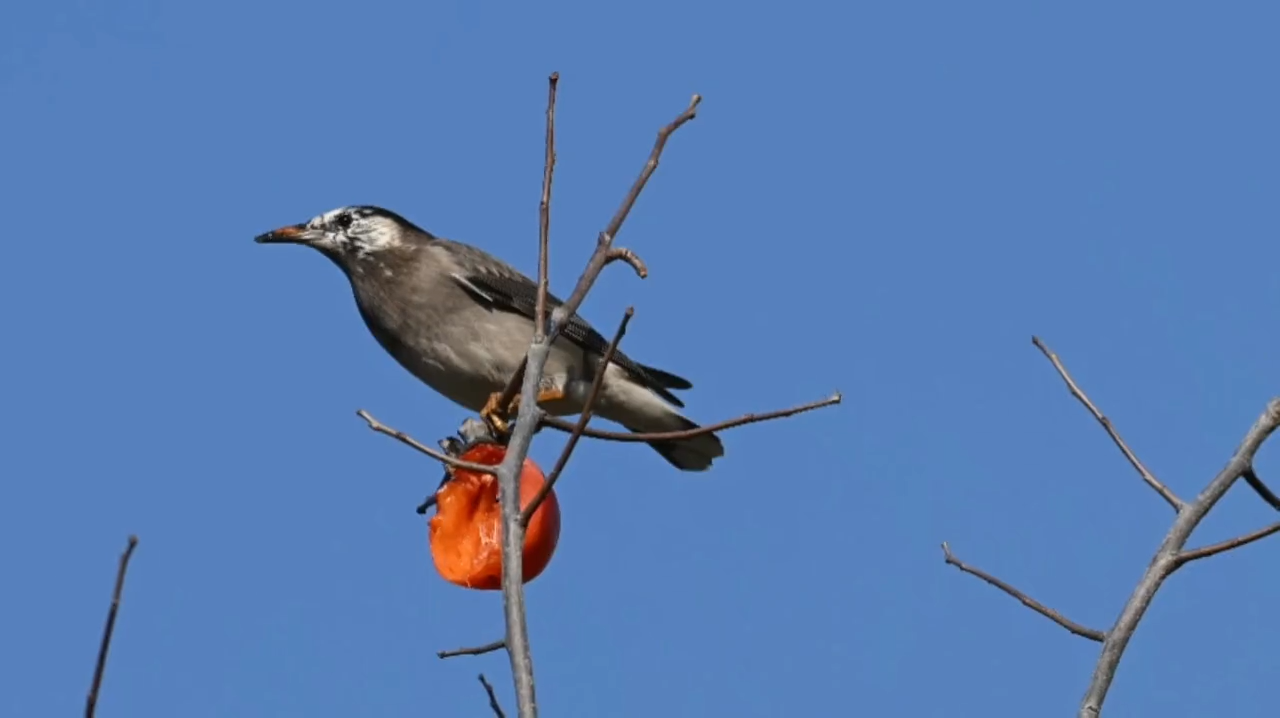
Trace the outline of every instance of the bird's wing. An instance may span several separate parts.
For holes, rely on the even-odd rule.
[[[448,244],[448,248],[459,269],[451,274],[451,278],[476,299],[492,309],[511,312],[533,319],[536,312],[537,284],[514,268],[474,247],[446,240],[435,241]],[[613,362],[627,371],[643,384],[676,406],[683,407],[683,403],[669,391],[691,388],[691,383],[676,375],[637,363],[620,351],[615,351]],[[562,336],[584,349],[597,355],[603,355],[610,342],[575,312],[562,330]],[[562,300],[548,291],[547,301],[548,313],[563,304]]]

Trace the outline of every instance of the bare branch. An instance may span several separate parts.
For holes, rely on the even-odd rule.
[[[603,268],[613,260],[622,259],[630,264],[642,278],[647,276],[647,270],[634,254],[622,249],[621,255],[611,252],[613,243],[622,226],[648,181],[658,166],[661,155],[670,136],[683,125],[696,117],[696,111],[702,97],[694,94],[687,108],[670,123],[659,130],[657,138],[645,165],[618,209],[605,229],[598,237],[596,250],[567,300],[553,314],[552,326],[549,331],[553,339],[568,320],[578,310]]]
[[[1231,459],[1195,500],[1179,511],[1169,531],[1104,641],[1102,651],[1078,715],[1082,718],[1097,718],[1127,645],[1153,598],[1165,579],[1188,560],[1181,552],[1192,532],[1237,479],[1252,466],[1254,456],[1263,443],[1280,425],[1280,398],[1272,400],[1251,428]],[[1207,549],[1188,552],[1198,558],[1212,554],[1194,555]],[[1251,535],[1243,538],[1254,540],[1262,537]]]
[[[373,431],[389,436],[446,465],[455,468],[460,468],[484,474],[495,474],[496,470],[495,466],[465,461],[428,447],[412,437],[405,433],[381,423],[365,410],[361,409],[356,412],[359,417],[365,420]]]
[[[1058,612],[1045,606],[1009,584],[981,570],[968,565],[955,558],[946,542],[942,542],[942,547],[946,563],[955,567],[986,582],[1018,600],[1027,607],[1051,620],[1073,634],[1099,642],[1103,642],[1107,636],[1102,632],[1071,621]]]
[[[1126,648],[1156,593],[1171,574],[1186,563],[1240,547],[1280,531],[1280,523],[1225,541],[1198,549],[1184,550],[1187,541],[1201,521],[1239,478],[1243,477],[1273,507],[1280,503],[1253,472],[1253,459],[1260,447],[1280,426],[1280,398],[1272,399],[1241,442],[1228,463],[1191,502],[1183,502],[1159,482],[1136,457],[1105,417],[1076,384],[1059,359],[1037,336],[1032,342],[1051,362],[1074,396],[1083,404],[1103,427],[1143,479],[1177,510],[1173,523],[1111,628],[1104,633],[1082,628],[1068,622],[1007,584],[955,560],[945,542],[943,546],[947,562],[990,583],[1072,631],[1102,641],[1101,653],[1078,713],[1081,718],[1097,718]]]
[[[1280,510],[1280,497],[1277,497],[1258,477],[1251,466],[1242,473],[1242,477],[1251,488],[1270,506],[1276,510]]]
[[[542,412],[537,403],[542,375],[553,344],[563,327],[574,314],[608,261],[613,240],[647,180],[656,168],[659,156],[670,134],[692,118],[700,97],[695,95],[689,107],[674,121],[661,130],[646,166],[609,226],[598,238],[596,248],[568,301],[554,310],[546,334],[532,342],[520,371],[520,400],[515,429],[511,434],[506,455],[498,470],[499,496],[502,509],[502,588],[507,648],[516,690],[518,718],[536,718],[537,712],[533,669],[524,604],[523,567],[523,530],[519,491],[520,469],[528,453],[534,432],[539,428]],[[500,398],[500,406],[510,406],[508,396],[515,377]]]
[[[1147,484],[1164,498],[1175,511],[1181,511],[1185,503],[1158,480],[1145,466],[1123,440],[1110,422],[1079,387],[1070,375],[1056,354],[1049,349],[1039,338],[1033,336],[1032,342],[1050,361],[1066,384],[1072,395],[1079,400],[1103,427],[1118,447]]]
[[[559,77],[558,72],[553,72],[548,79],[549,84],[546,117],[546,129],[544,173],[540,206],[540,233],[538,284],[535,315],[535,341],[542,337],[546,330],[546,307],[549,288],[549,238],[551,194],[556,157],[555,150],[555,116],[556,94]],[[511,403],[509,398],[499,406],[506,407]],[[514,392],[514,381],[511,390]]]
[[[623,261],[630,265],[641,279],[647,278],[648,274],[647,267],[641,258],[631,250],[627,248],[613,248],[607,253],[606,263],[617,261]]]
[[[138,542],[137,535],[130,535],[125,548],[119,560],[119,564],[111,602],[97,658],[91,686],[87,696],[85,714],[86,718],[94,718],[99,693],[113,635],[115,623],[122,597],[122,593],[130,560]]]
[[[616,352],[618,346],[634,313],[634,307],[628,307],[613,337],[597,367],[592,384],[579,417],[560,455],[542,487],[525,508],[521,518],[522,526],[527,527],[533,515],[553,489],[593,414],[593,410],[604,382],[604,375]]]
[[[437,656],[441,659],[445,659],[460,656],[470,656],[481,655],[506,648],[506,644],[505,640],[498,640],[493,642],[479,646],[473,647],[465,647],[452,650],[438,651]]]
[[[1186,563],[1211,556],[1241,547],[1267,537],[1280,531],[1280,521],[1271,525],[1238,537],[1197,549],[1183,551],[1176,555],[1175,568],[1180,567]]]
[[[492,710],[497,718],[506,718],[505,714],[498,700],[494,689],[487,680],[482,672],[478,677],[488,696],[490,706]]]
[[[621,431],[610,431],[585,428],[581,431],[583,436],[598,439],[622,442],[645,442],[682,440],[744,425],[782,418],[841,403],[842,395],[838,392],[827,398],[790,408],[758,414],[747,414],[733,419],[688,430],[665,432],[637,433]],[[577,430],[576,424],[550,415],[542,417],[542,424],[566,432],[573,432]]]

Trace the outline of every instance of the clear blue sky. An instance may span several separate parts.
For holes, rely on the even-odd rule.
[[[343,276],[313,251],[253,245],[254,234],[343,204],[374,203],[399,211],[432,232],[479,245],[534,270],[546,74],[562,72],[552,285],[565,294],[663,124],[701,92],[701,116],[679,133],[619,240],[649,262],[648,281],[612,267],[585,309],[607,333],[629,303],[638,309],[625,345],[634,357],[692,378],[690,414],[704,422],[845,393],[843,407],[726,434],[727,456],[707,475],[680,475],[645,447],[585,443],[560,487],[563,539],[552,565],[527,591],[540,702],[545,716],[1066,715],[1075,710],[1099,650],[943,563],[939,542],[1085,624],[1109,627],[1172,518],[1029,343],[1037,333],[1055,349],[1154,471],[1187,498],[1209,481],[1280,385],[1276,213],[1280,176],[1274,3],[1128,3],[1049,8],[1047,3],[644,3],[26,2],[0,10],[0,205],[3,215],[0,501],[0,715],[72,715],[81,710],[119,553],[129,532],[140,535],[102,700],[103,718],[487,715],[476,672],[487,673],[513,711],[505,656],[437,660],[435,650],[495,639],[502,628],[499,596],[457,589],[434,574],[417,503],[439,478],[439,467],[362,425],[359,407],[430,442],[454,429],[465,414],[416,382],[377,347],[359,320]],[[1108,706],[1112,716],[1273,716],[1280,538],[1187,568],[1167,583],[1125,658]],[[1216,541],[1275,519],[1243,485],[1232,491],[1192,543]],[[1276,447],[1259,455],[1260,474],[1280,484]],[[549,465],[562,438],[545,435],[532,455]]]

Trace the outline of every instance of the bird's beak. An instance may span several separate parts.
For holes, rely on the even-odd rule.
[[[283,227],[258,235],[254,241],[258,243],[284,243],[307,244],[315,238],[314,233],[303,224],[296,224]]]

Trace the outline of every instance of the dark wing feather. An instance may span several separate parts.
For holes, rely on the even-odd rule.
[[[532,319],[536,311],[537,286],[535,282],[504,263],[472,247],[454,242],[448,242],[464,272],[453,277],[475,297],[495,309],[516,313]],[[624,369],[646,387],[656,392],[667,401],[679,407],[685,406],[671,391],[691,388],[691,383],[682,377],[636,362],[619,350],[614,355],[613,362]],[[562,336],[582,348],[599,356],[607,350],[609,341],[575,312],[562,331]],[[548,312],[562,305],[563,301],[549,292],[547,298]]]

